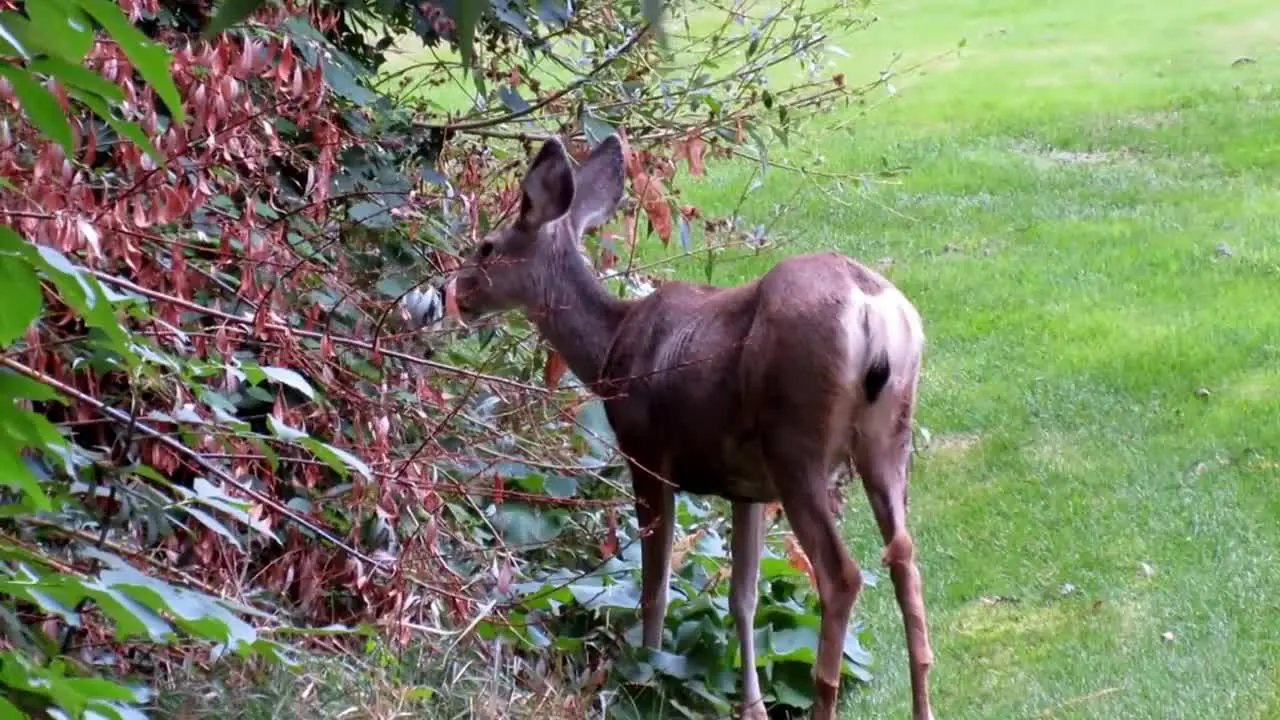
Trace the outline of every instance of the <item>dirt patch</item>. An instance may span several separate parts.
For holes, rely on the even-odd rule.
[[[1135,154],[1127,150],[1065,150],[1049,146],[1035,145],[1028,143],[1018,143],[1015,147],[1015,152],[1029,158],[1038,165],[1045,166],[1078,165],[1112,165],[1136,161]]]
[[[1172,127],[1179,125],[1183,119],[1181,111],[1177,110],[1167,110],[1165,111],[1154,111],[1135,114],[1123,118],[1122,122],[1134,127],[1150,130],[1155,130]]]
[[[977,433],[947,433],[931,438],[926,451],[935,454],[957,456],[965,454],[975,447],[980,442],[981,438]]]

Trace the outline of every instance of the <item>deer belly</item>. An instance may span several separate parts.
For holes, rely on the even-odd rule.
[[[728,443],[721,454],[689,452],[683,453],[672,459],[669,469],[669,479],[679,490],[693,494],[718,496],[732,501],[747,502],[769,502],[777,499],[777,492],[763,467],[746,448],[729,447]]]

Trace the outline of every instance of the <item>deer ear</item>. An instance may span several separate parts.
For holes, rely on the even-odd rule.
[[[575,173],[575,183],[577,190],[571,210],[573,224],[577,232],[581,233],[606,221],[612,216],[624,193],[624,160],[621,142],[616,135],[610,135],[596,147]]]
[[[572,206],[575,192],[574,175],[564,148],[557,138],[547,140],[534,158],[522,184],[522,199],[518,222],[527,228],[535,230],[567,213]]]

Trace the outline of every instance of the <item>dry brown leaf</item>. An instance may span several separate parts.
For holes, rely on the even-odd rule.
[[[561,354],[553,349],[548,348],[547,353],[547,359],[544,367],[543,378],[544,386],[548,389],[554,389],[558,386],[559,382],[565,371],[566,367],[565,363]]]
[[[640,170],[632,176],[632,187],[638,198],[650,222],[665,246],[670,240],[673,228],[673,220],[671,207],[665,198],[665,191],[662,185],[661,180]]]
[[[810,580],[815,591],[818,586],[817,579],[811,564],[807,556],[803,551],[793,533],[789,532],[785,535],[784,540],[788,561],[791,566],[806,573]]]
[[[683,153],[688,163],[690,174],[694,176],[701,176],[704,172],[704,166],[703,157],[705,150],[705,142],[697,131],[693,130],[689,134],[684,145]]]
[[[705,528],[701,528],[691,534],[686,536],[673,544],[671,559],[671,567],[676,568],[682,564],[685,555],[689,552],[697,541],[705,532]]]
[[[634,248],[637,238],[637,217],[635,211],[628,211],[624,213],[623,218],[625,241],[628,248]]]
[[[604,540],[599,543],[598,549],[600,550],[602,558],[610,558],[617,554],[619,547],[619,543],[617,534],[616,511],[612,507],[608,509],[607,518],[607,525],[608,529]]]

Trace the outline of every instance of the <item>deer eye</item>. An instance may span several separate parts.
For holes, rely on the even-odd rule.
[[[481,243],[478,249],[479,258],[488,258],[492,253],[494,249],[494,243],[486,240]]]

